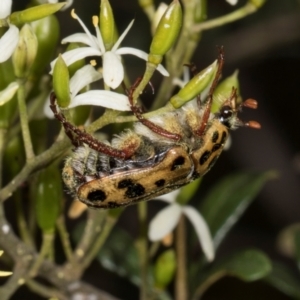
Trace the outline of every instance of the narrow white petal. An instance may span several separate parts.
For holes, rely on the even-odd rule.
[[[227,2],[231,5],[233,6],[237,4],[238,0],[226,0],[226,2]]]
[[[180,189],[178,189],[176,190],[164,195],[162,195],[154,199],[155,200],[159,200],[169,203],[174,203],[180,191]]]
[[[9,15],[10,15],[11,12],[12,0],[1,0],[0,3],[0,19],[4,19]]]
[[[98,80],[102,78],[102,74],[97,71],[91,65],[87,65],[76,71],[76,72],[72,77],[70,80],[70,89],[71,97],[75,97],[81,89],[88,85],[89,84]]]
[[[77,61],[86,57],[93,56],[101,56],[101,52],[99,50],[89,47],[82,47],[80,48],[74,49],[66,52],[62,54],[62,58],[63,58],[67,66],[68,66]],[[50,63],[51,68],[50,75],[51,73],[52,75],[54,66],[57,60],[57,58]]]
[[[118,39],[112,48],[111,51],[114,51],[118,49],[121,43],[127,34],[128,32],[131,28],[134,22],[134,20],[132,20],[127,27],[120,37]]]
[[[12,272],[0,271],[0,277],[9,276],[13,273]]]
[[[12,99],[19,87],[19,84],[17,82],[13,82],[9,84],[4,90],[0,91],[0,106],[5,104],[6,103],[10,100]]]
[[[124,71],[123,66],[119,57],[119,56],[114,53],[114,52],[109,51],[103,54],[103,77],[104,81],[107,85],[113,89],[117,88],[121,83],[124,77]]]
[[[70,35],[64,38],[61,42],[62,44],[71,43],[82,43],[89,46],[93,48],[97,40],[95,36],[89,36],[85,33],[76,33],[71,35]],[[91,37],[94,41],[94,42],[91,41]]]
[[[10,25],[9,29],[8,29],[0,39],[0,54],[1,52],[0,59],[0,63],[4,62],[9,59],[12,54],[14,51],[18,43],[19,37],[19,29],[14,25]]]
[[[49,94],[44,104],[43,111],[44,115],[49,119],[54,119],[54,115],[51,109],[50,108],[50,94]]]
[[[95,42],[94,36],[93,36],[85,25],[79,17],[75,12],[73,9],[72,14],[72,16],[75,17],[82,27],[85,32],[90,38],[91,43],[93,43],[93,46],[92,47],[96,49],[100,50],[99,46],[97,42]]]
[[[186,215],[193,225],[194,228],[196,232],[201,246],[206,257],[208,261],[212,261],[213,260],[215,255],[213,241],[208,227],[206,222],[200,213],[194,208],[190,206],[184,206],[183,209],[184,214]]]
[[[116,54],[121,55],[130,54],[138,57],[146,61],[148,60],[148,54],[145,52],[141,50],[135,48],[127,47],[123,47],[118,49],[115,51]],[[168,71],[160,64],[157,66],[157,70],[164,76],[168,77],[169,75]]]
[[[160,211],[151,221],[149,225],[149,229],[148,234],[149,240],[153,241],[157,241],[162,239],[169,233],[173,230],[178,222],[182,212],[182,208],[179,204],[173,203]]]
[[[128,97],[122,94],[116,93],[111,91],[101,90],[90,90],[90,91],[80,94],[74,97],[69,107],[67,108],[72,108],[77,106],[86,105],[91,105],[100,106],[121,111],[131,111],[128,99]]]
[[[67,0],[66,3],[66,4],[62,9],[62,10],[66,10],[67,9],[71,6],[72,6],[73,2],[73,0]]]

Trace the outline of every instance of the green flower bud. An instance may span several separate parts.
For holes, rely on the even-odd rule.
[[[110,50],[113,46],[116,40],[117,34],[116,34],[114,17],[112,9],[108,0],[102,0],[101,3],[99,20],[100,18],[100,29],[105,48],[106,50]]]
[[[205,69],[203,70],[191,79],[179,92],[170,99],[170,103],[172,104],[174,108],[179,108],[187,102],[193,99],[203,91],[208,85],[211,82],[215,75],[217,68],[217,59],[216,61]]]
[[[173,248],[162,253],[158,258],[155,264],[154,269],[154,275],[155,287],[162,290],[170,283],[174,276],[176,268],[176,257]]]
[[[217,87],[214,92],[213,97],[213,101],[211,110],[213,113],[218,112],[222,103],[219,100],[221,96],[221,99],[225,99],[229,98],[232,92],[232,88],[235,87],[239,91],[238,73],[237,69],[232,75],[224,79]]]
[[[63,196],[62,191],[62,184],[60,171],[56,165],[52,165],[45,169],[38,174],[37,182],[34,184],[35,190],[34,194],[35,204],[35,209],[37,221],[38,225],[44,233],[51,232],[54,230],[56,221],[61,213],[62,205],[62,200]]]
[[[138,0],[139,4],[141,8],[145,8],[150,6],[154,6],[154,4],[153,0]]]
[[[197,191],[201,182],[203,177],[201,177],[188,184],[181,188],[179,193],[176,199],[176,202],[182,205],[184,205],[190,201]]]
[[[12,58],[14,69],[15,75],[19,78],[23,78],[27,76],[30,70],[30,69],[34,62],[37,52],[38,43],[36,36],[33,31],[30,25],[25,24],[20,31],[19,39],[18,44],[13,54]]]
[[[59,107],[65,108],[69,106],[71,100],[70,95],[69,86],[69,82],[70,78],[68,68],[61,55],[60,54],[55,64],[53,72],[53,86],[57,99],[57,103]]]
[[[58,42],[59,34],[59,24],[56,17],[53,14],[47,17],[37,21],[31,23],[32,28],[36,35],[38,42],[38,46],[36,58],[33,64],[31,71],[35,76],[40,76],[45,69],[49,64],[52,58]]]
[[[249,3],[253,4],[256,8],[260,8],[261,6],[265,4],[266,0],[248,0]]]
[[[63,1],[62,3],[50,4],[44,4],[36,6],[26,9],[22,11],[13,12],[10,16],[10,22],[16,26],[20,26],[26,23],[32,22],[41,19],[50,15],[53,14],[61,9],[65,4]]]
[[[13,120],[17,107],[17,95],[15,94],[10,101],[0,106],[0,128],[4,128],[5,129],[9,128],[10,125]],[[0,90],[3,90],[7,88],[11,83],[15,81],[15,77],[12,63],[11,59],[6,61],[0,64]]]
[[[178,0],[174,0],[170,5],[162,17],[158,25],[151,44],[150,47],[150,51],[148,59],[148,62],[155,64],[153,65],[158,65],[162,61],[164,53],[165,55],[174,44],[178,36],[180,29],[182,25],[182,13],[181,6]]]

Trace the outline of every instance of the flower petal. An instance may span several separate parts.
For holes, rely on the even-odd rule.
[[[4,19],[9,15],[10,15],[11,12],[12,0],[1,0],[0,3],[0,19]],[[2,56],[2,51],[1,54]]]
[[[9,276],[13,273],[12,272],[0,271],[0,277]]]
[[[77,106],[86,105],[91,105],[100,106],[121,111],[131,111],[128,99],[128,97],[122,94],[116,93],[111,91],[101,90],[90,90],[90,91],[80,94],[74,97],[71,102],[69,107],[67,108],[72,108]]]
[[[178,222],[182,212],[182,208],[179,204],[173,203],[160,211],[151,221],[149,225],[149,229],[148,234],[149,240],[153,241],[157,241],[162,239],[169,233],[173,230]]]
[[[131,28],[134,22],[134,20],[132,20],[127,27],[120,37],[118,39],[112,48],[111,51],[114,51],[118,49],[121,43],[127,34],[128,32]]]
[[[180,191],[180,189],[178,189],[176,190],[171,192],[160,196],[154,199],[155,200],[159,200],[169,203],[174,203]]]
[[[196,232],[201,246],[206,257],[208,261],[212,261],[214,258],[214,247],[212,238],[208,227],[206,222],[200,213],[194,208],[190,206],[184,206],[183,208],[183,212],[188,218],[193,225],[194,228]]]
[[[87,45],[93,48],[95,44],[96,42],[97,44],[97,40],[95,36],[88,36],[86,33],[77,33],[70,35],[64,38],[61,42],[62,44],[71,43],[82,43]],[[91,37],[95,41],[93,42],[91,41]]]
[[[83,47],[75,49],[66,52],[62,54],[62,57],[66,64],[68,66],[77,61],[86,57],[93,56],[101,56],[101,52],[99,50],[89,47]],[[50,75],[51,74],[53,73],[53,68],[57,60],[57,58],[50,63],[51,67]]]
[[[146,61],[148,60],[148,54],[145,52],[141,50],[135,48],[129,47],[123,47],[116,50],[115,53],[119,55],[130,54],[138,57]],[[168,77],[169,75],[168,71],[160,64],[157,66],[157,70],[164,76]]]
[[[13,82],[9,84],[4,90],[0,91],[0,106],[3,105],[12,99],[19,87],[19,84],[17,82]]]
[[[226,2],[227,2],[231,5],[233,6],[237,4],[238,0],[226,0]]]
[[[121,83],[124,77],[124,71],[123,66],[119,57],[119,56],[114,53],[115,52],[107,51],[103,56],[103,78],[105,83],[110,87],[114,89],[118,87]]]
[[[89,84],[98,80],[102,78],[102,74],[98,72],[91,65],[87,65],[76,71],[76,72],[72,77],[70,80],[70,89],[71,97],[75,97],[81,89],[88,85]]]
[[[9,59],[12,54],[14,51],[18,43],[19,37],[19,29],[14,25],[10,25],[9,28],[0,39],[0,52],[1,54],[0,59],[0,63],[4,62]]]

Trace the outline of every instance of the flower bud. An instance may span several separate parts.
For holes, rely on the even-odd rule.
[[[70,80],[68,68],[61,55],[60,54],[55,64],[53,71],[53,86],[57,99],[57,103],[59,107],[65,108],[69,106],[71,100],[70,96],[69,81]]]
[[[266,0],[248,0],[248,4],[249,3],[253,4],[256,8],[260,8],[261,6],[265,4]]]
[[[163,60],[163,55],[167,53],[174,44],[178,36],[180,29],[182,25],[182,11],[181,6],[178,0],[173,0],[173,1],[165,12],[160,21],[158,25],[151,44],[150,47],[150,51],[148,59],[148,62],[158,65]]]
[[[239,91],[238,73],[237,69],[232,75],[224,79],[217,87],[214,92],[213,97],[213,101],[211,110],[213,113],[218,112],[223,101],[219,102],[220,96],[222,100],[224,99],[228,99],[230,96],[232,92],[233,87],[238,89],[236,90]]]
[[[114,44],[116,40],[117,34],[116,35],[115,23],[112,9],[108,0],[102,0],[101,3],[99,20],[100,18],[100,29],[104,45],[106,50],[110,50]]]
[[[69,76],[72,77],[76,72],[78,70],[85,66],[86,62],[85,63],[85,59],[80,59],[68,66],[69,74]],[[67,52],[71,50],[80,48],[81,46],[77,43],[70,43],[67,47],[65,52]]]
[[[203,91],[208,85],[211,82],[215,75],[217,68],[217,59],[216,61],[205,69],[203,70],[192,78],[179,92],[170,99],[170,103],[172,104],[174,108],[179,108],[187,102],[193,99]]]
[[[195,3],[194,20],[195,23],[199,23],[207,19],[207,1],[205,0],[206,1],[202,0],[204,1],[196,1]]]
[[[32,28],[36,35],[38,42],[38,46],[36,58],[34,62],[32,67],[31,72],[38,76],[42,73],[49,64],[53,56],[54,51],[57,45],[59,36],[59,24],[56,17],[53,14],[47,17],[37,21],[31,23]]]
[[[170,283],[174,276],[176,268],[176,258],[175,253],[173,249],[171,249],[166,251],[161,254],[160,255],[157,260],[154,267],[154,273],[155,287],[162,290]]]
[[[20,26],[26,23],[32,22],[41,19],[50,15],[53,14],[61,9],[65,4],[66,3],[57,3],[53,4],[44,4],[36,6],[26,9],[22,11],[13,12],[10,16],[10,22],[16,26]]]
[[[36,36],[33,31],[30,25],[25,24],[20,31],[19,40],[16,48],[13,54],[12,58],[14,69],[15,75],[19,78],[23,78],[27,76],[30,70],[30,69],[34,62],[37,52],[38,43]]]
[[[8,129],[13,120],[17,107],[17,98],[16,94],[15,94],[10,101],[7,102],[0,106],[0,128],[2,129]],[[13,68],[11,60],[8,60],[0,64],[0,90],[5,90],[10,84],[11,83],[15,81],[14,71]]]
[[[57,220],[60,214],[62,208],[62,204],[61,202],[63,198],[62,190],[62,186],[61,175],[57,166],[56,165],[52,165],[39,173],[35,187],[34,195],[35,203],[35,209],[37,221],[38,225],[44,233],[53,232]]]

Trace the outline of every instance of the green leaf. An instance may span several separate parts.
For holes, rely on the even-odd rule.
[[[214,283],[223,277],[228,276],[233,276],[238,278],[246,282],[250,282],[258,280],[263,278],[267,276],[272,271],[272,266],[271,262],[267,256],[261,251],[253,249],[248,249],[237,253],[218,264],[206,274],[197,289],[192,299],[197,299]]]
[[[103,267],[111,271],[116,273],[121,276],[126,278],[136,285],[140,285],[140,279],[139,272],[140,274],[138,255],[135,247],[133,238],[125,231],[119,228],[114,228],[113,232],[110,235],[103,246],[97,257]]]
[[[239,219],[249,205],[259,192],[267,180],[275,177],[276,173],[272,171],[260,172],[236,173],[228,176],[215,185],[211,191],[204,200],[200,208],[200,212],[206,220],[213,236],[216,247],[220,244],[228,232]]]
[[[297,277],[292,273],[290,269],[283,265],[278,263],[273,263],[273,268],[271,273],[265,279],[266,282],[277,289],[289,296],[295,299],[300,299],[300,280],[299,276]]]
[[[272,266],[271,262],[267,256],[261,251],[253,249],[245,250],[238,253],[234,255],[227,260],[222,262],[215,270],[217,272],[223,272],[227,275],[234,276],[244,281],[249,282],[261,279],[268,275],[272,271]]]

